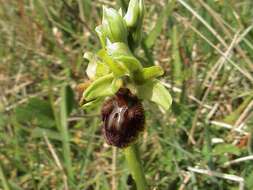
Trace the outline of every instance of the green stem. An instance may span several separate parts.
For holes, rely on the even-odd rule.
[[[8,182],[6,178],[3,170],[2,167],[1,162],[0,165],[0,181],[2,181],[2,185],[4,190],[10,190]]]
[[[147,190],[148,188],[148,187],[143,170],[141,163],[140,157],[138,153],[138,149],[137,145],[134,144],[124,149],[125,156],[131,173],[134,180],[136,184],[137,188],[137,190]]]

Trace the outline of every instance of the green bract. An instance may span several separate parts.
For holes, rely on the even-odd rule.
[[[103,101],[105,97],[114,95],[121,87],[130,86],[134,88],[139,98],[152,101],[165,110],[168,110],[172,102],[171,97],[169,93],[159,80],[155,79],[157,77],[163,75],[164,71],[160,66],[155,66],[144,68],[139,60],[134,55],[131,48],[136,46],[141,40],[141,28],[143,20],[144,10],[144,4],[143,0],[131,0],[126,14],[124,18],[121,10],[117,11],[111,8],[103,8],[103,20],[100,26],[96,27],[96,31],[100,39],[102,49],[95,54],[89,53],[85,53],[84,57],[89,60],[89,63],[86,72],[89,78],[92,82],[88,88],[84,91],[83,96],[84,103],[83,108],[91,108],[97,105]]]

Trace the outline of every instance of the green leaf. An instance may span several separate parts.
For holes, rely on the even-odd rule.
[[[31,131],[31,137],[34,138],[42,138],[44,135],[45,134],[48,138],[53,140],[57,140],[61,141],[62,140],[61,138],[61,134],[60,136],[59,132],[53,130],[41,128],[39,127],[35,128]]]
[[[0,112],[0,129],[4,127],[7,122],[7,118],[4,114]]]
[[[182,68],[183,67],[182,64],[180,56],[178,40],[178,31],[176,26],[173,26],[172,39],[172,63],[171,61],[172,67],[172,73],[173,79],[177,85],[181,86],[183,77],[185,75],[181,74],[183,73]]]
[[[67,115],[69,115],[74,107],[75,102],[74,97],[74,93],[70,86],[68,84],[65,88],[65,100],[64,100],[66,103],[66,107]]]
[[[224,153],[227,153],[236,155],[240,155],[240,149],[234,145],[230,144],[219,144],[215,146],[213,150],[213,155],[224,155]]]
[[[143,99],[149,100],[155,103],[159,106],[161,106],[166,112],[169,109],[172,103],[172,99],[170,94],[167,90],[161,83],[160,81],[155,79],[156,80],[154,80],[147,82],[143,85],[138,86],[137,88],[139,97]]]
[[[19,123],[32,123],[37,125],[41,127],[46,127],[46,128],[50,127],[55,126],[56,123],[55,123],[53,111],[49,102],[50,101],[43,100],[36,98],[30,98],[27,104],[19,106],[15,109],[15,114],[16,118]]]
[[[253,173],[251,170],[251,172],[246,178],[246,187],[249,189],[253,189]]]
[[[122,83],[121,79],[115,79],[113,75],[114,74],[109,74],[96,80],[84,91],[83,98],[86,101],[90,101],[95,99],[98,98],[112,95],[116,93],[122,85]]]
[[[72,92],[70,87],[69,86],[64,84],[64,85],[61,90],[60,112],[60,124],[59,128],[62,140],[62,144],[63,154],[65,164],[68,177],[69,177],[72,181],[74,176],[73,174],[71,156],[70,144],[69,142],[70,136],[69,138],[68,123],[67,118],[71,111],[73,106],[73,92]]]

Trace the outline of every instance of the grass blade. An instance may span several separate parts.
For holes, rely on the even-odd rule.
[[[60,131],[62,139],[63,153],[64,160],[68,178],[73,182],[74,178],[74,174],[73,174],[71,157],[70,140],[68,128],[68,124],[67,119],[72,107],[71,100],[73,98],[73,94],[70,88],[70,87],[65,85],[62,89],[61,94],[60,113]]]

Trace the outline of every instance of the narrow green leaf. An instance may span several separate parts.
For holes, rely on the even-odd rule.
[[[18,122],[23,124],[32,123],[38,126],[46,128],[49,128],[56,125],[54,118],[53,111],[49,102],[45,100],[43,100],[36,98],[33,98],[29,99],[28,103],[23,105],[18,106],[15,110],[15,115]]]
[[[68,123],[67,119],[72,107],[71,105],[72,93],[70,92],[70,88],[68,85],[64,85],[61,91],[60,113],[60,131],[62,140],[62,144],[64,161],[67,173],[68,176],[71,181],[74,179],[74,176],[72,168],[71,151],[69,141],[70,137],[69,139]]]
[[[59,133],[59,132],[49,129],[46,129],[38,127],[33,129],[32,129],[31,133],[31,137],[34,138],[42,138],[44,135],[45,134],[48,138],[53,140],[57,140],[61,141],[62,139],[60,134]]]
[[[179,51],[178,38],[178,34],[177,27],[175,26],[173,27],[172,38],[172,43],[173,47],[172,52],[172,73],[173,79],[177,85],[181,86],[182,84],[183,75],[181,74],[183,73],[182,69],[182,65]]]
[[[237,155],[240,155],[240,149],[234,145],[230,144],[219,144],[215,146],[213,150],[213,155],[224,155],[226,153]]]
[[[3,170],[1,162],[0,163],[0,180],[2,183],[3,189],[6,190],[10,190],[9,184]]]
[[[70,86],[68,84],[65,89],[65,99],[64,101],[66,102],[66,106],[67,116],[70,114],[74,106],[75,102],[74,97],[74,93]]]

